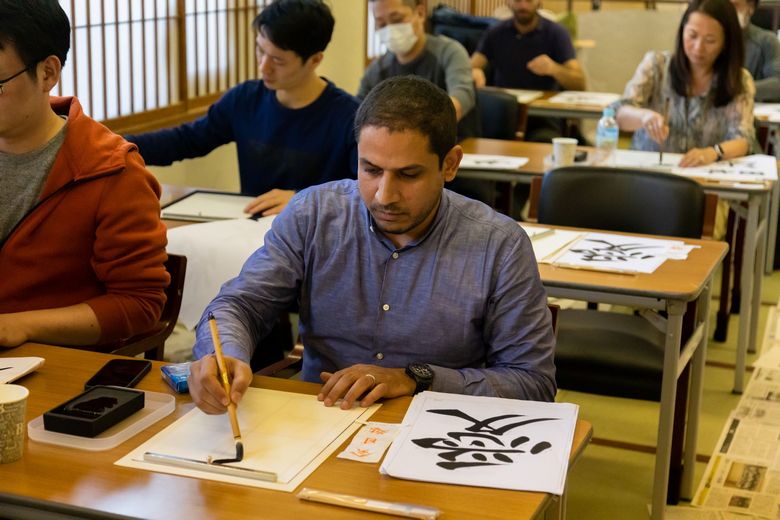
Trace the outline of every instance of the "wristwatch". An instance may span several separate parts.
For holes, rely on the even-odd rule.
[[[724,153],[722,148],[720,144],[719,143],[712,146],[715,151],[717,155],[717,161],[721,161],[724,157]]]
[[[431,368],[426,364],[413,362],[408,365],[405,370],[406,375],[413,379],[417,385],[413,394],[417,394],[430,388],[433,381],[434,374]]]

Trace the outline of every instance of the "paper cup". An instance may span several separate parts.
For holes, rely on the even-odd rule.
[[[578,142],[575,138],[557,137],[552,139],[553,147],[553,163],[554,167],[560,167],[572,165],[574,161],[576,149]]]
[[[25,415],[26,403],[29,392],[24,386],[8,384],[0,384],[0,463],[9,463],[18,460],[22,457],[24,445]]]

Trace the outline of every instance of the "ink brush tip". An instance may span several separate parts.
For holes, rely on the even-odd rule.
[[[237,440],[235,445],[236,449],[236,457],[237,461],[241,461],[243,459],[244,455],[244,449],[243,444],[241,440]]]

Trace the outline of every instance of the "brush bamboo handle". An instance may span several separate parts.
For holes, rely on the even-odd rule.
[[[229,399],[228,410],[233,435],[235,439],[240,439],[241,435],[237,418],[237,409],[235,404],[231,398],[231,390],[230,383],[228,379],[228,371],[224,359],[215,317],[210,312],[208,319],[217,362],[223,387]]]

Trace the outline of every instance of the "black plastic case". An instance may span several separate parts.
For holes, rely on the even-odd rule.
[[[127,388],[110,386],[95,386],[72,399],[48,411],[43,414],[44,426],[45,430],[85,437],[94,437],[114,425],[138,411],[144,407],[144,392]]]

